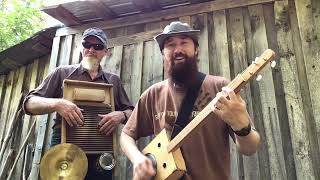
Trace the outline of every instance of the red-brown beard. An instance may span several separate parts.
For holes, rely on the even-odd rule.
[[[188,57],[187,55],[183,54],[179,54],[174,56],[173,56],[171,61],[165,61],[165,66],[166,72],[170,80],[171,78],[174,83],[175,83],[187,86],[194,83],[198,69],[197,62],[197,58],[196,56]],[[174,61],[175,57],[179,56],[177,55],[182,56],[185,58],[185,62],[182,64],[176,64]]]

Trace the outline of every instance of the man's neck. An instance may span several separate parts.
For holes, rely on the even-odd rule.
[[[168,80],[171,85],[172,86],[174,90],[183,90],[187,88],[187,85],[182,83],[180,83],[173,81],[173,79],[169,77]]]
[[[92,69],[87,69],[90,75],[91,79],[93,79],[98,75],[98,71],[99,67],[98,68]]]

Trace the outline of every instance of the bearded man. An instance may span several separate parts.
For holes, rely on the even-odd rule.
[[[245,155],[250,155],[256,152],[261,138],[255,129],[247,111],[245,103],[239,95],[236,95],[234,91],[228,88],[222,88],[227,85],[229,81],[222,77],[201,74],[198,70],[197,64],[199,51],[198,38],[199,30],[193,30],[188,24],[177,21],[172,23],[164,28],[163,32],[155,37],[155,39],[159,45],[163,58],[164,66],[168,79],[153,85],[146,90],[141,96],[131,116],[123,129],[120,142],[123,150],[133,164],[133,179],[140,180],[151,179],[156,173],[151,160],[144,155],[137,147],[135,141],[141,137],[157,134],[164,128],[169,132],[174,132],[175,125],[177,116],[179,116],[184,97],[187,96],[188,90],[193,88],[197,83],[199,76],[203,76],[203,82],[200,84],[198,92],[189,117],[189,121],[211,101],[216,97],[217,101],[212,109],[212,112],[205,123],[201,128],[182,144],[181,150],[184,158],[187,170],[185,175],[180,179],[205,180],[203,179],[218,180],[226,180],[230,178],[230,169],[229,136],[233,138],[239,152]],[[229,95],[227,99],[225,95]]]
[[[67,100],[63,99],[63,80],[66,79],[102,83],[113,84],[113,90],[115,107],[115,111],[108,114],[101,114],[98,118],[100,121],[97,128],[101,134],[108,136],[114,131],[117,125],[121,123],[125,124],[132,112],[133,106],[128,97],[123,87],[120,79],[117,75],[106,72],[103,71],[100,65],[101,60],[108,53],[107,44],[107,38],[104,32],[100,28],[93,27],[84,31],[81,43],[82,47],[82,51],[81,51],[83,58],[80,64],[60,66],[50,73],[38,87],[30,92],[26,97],[23,104],[24,110],[28,115],[37,115],[57,112],[57,118],[53,127],[53,132],[51,142],[51,147],[61,143],[61,122],[62,118],[67,122],[69,126],[74,127],[80,126],[84,124],[84,118],[80,108],[75,104]],[[100,174],[100,172],[95,172],[96,166],[96,161],[97,157],[94,155],[88,155],[88,171],[86,179],[96,180],[109,178],[110,174]]]

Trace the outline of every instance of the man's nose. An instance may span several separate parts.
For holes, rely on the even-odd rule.
[[[174,51],[175,54],[181,53],[183,49],[181,45],[176,45]]]
[[[90,52],[95,51],[94,47],[92,45],[89,49]]]

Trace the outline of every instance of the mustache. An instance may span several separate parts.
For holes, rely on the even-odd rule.
[[[174,60],[175,59],[178,57],[182,57],[186,59],[189,57],[185,54],[183,53],[175,53],[173,56]]]
[[[88,53],[87,56],[96,56],[96,53]]]

